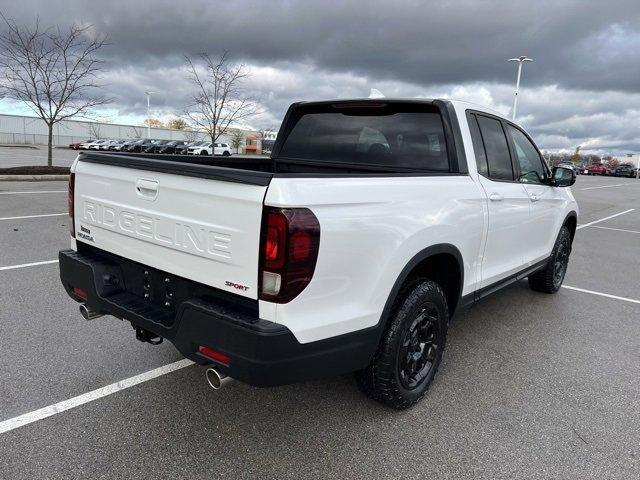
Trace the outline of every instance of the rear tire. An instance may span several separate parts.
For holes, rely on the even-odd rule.
[[[556,293],[560,288],[565,277],[571,250],[571,235],[567,226],[563,225],[557,239],[548,262],[545,268],[529,276],[528,280],[530,288],[536,291],[547,293]]]
[[[389,323],[371,362],[365,369],[356,373],[356,379],[361,390],[370,398],[395,409],[402,410],[415,405],[426,393],[440,365],[445,345],[449,318],[449,313],[446,297],[441,287],[433,281],[421,279],[407,285],[399,294],[393,305]]]

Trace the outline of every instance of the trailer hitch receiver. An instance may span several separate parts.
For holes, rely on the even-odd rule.
[[[137,326],[132,326],[135,330],[136,334],[136,339],[142,342],[149,343],[153,345],[157,345],[162,344],[163,338],[148,331],[142,328]]]

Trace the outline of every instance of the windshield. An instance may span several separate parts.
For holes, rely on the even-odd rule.
[[[295,124],[284,142],[279,155],[280,158],[332,163],[342,163],[440,171],[449,171],[449,165],[442,119],[436,108],[428,104],[390,104],[366,102],[360,104],[351,103],[328,105],[314,105],[299,108],[293,120]]]

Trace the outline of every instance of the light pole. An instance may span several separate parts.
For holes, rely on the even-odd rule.
[[[148,140],[151,137],[150,132],[150,96],[155,93],[157,92],[151,91],[145,91],[146,96],[147,100],[147,136]]]
[[[509,62],[518,62],[517,78],[516,83],[512,113],[512,118],[514,121],[516,117],[517,103],[517,98],[519,90],[521,76],[522,66],[523,62],[532,62],[534,59],[529,58],[525,55],[516,58],[508,59]]]

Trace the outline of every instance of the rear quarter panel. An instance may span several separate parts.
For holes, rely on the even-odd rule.
[[[446,176],[401,177],[297,178],[274,178],[267,192],[264,204],[279,207],[308,207],[317,216],[321,227],[320,249],[316,268],[312,281],[302,293],[288,304],[274,304],[260,302],[260,317],[286,325],[302,344],[376,325],[395,282],[405,265],[418,253],[429,246],[441,243],[453,244],[464,258],[464,276],[463,295],[474,290],[482,240],[484,200],[476,183],[467,175]]]

